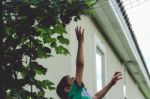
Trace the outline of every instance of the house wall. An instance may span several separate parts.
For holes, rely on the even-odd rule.
[[[91,19],[87,17],[83,16],[82,15],[82,20],[77,22],[70,22],[72,23],[67,26],[68,35],[66,36],[68,37],[70,41],[70,46],[69,44],[68,48],[70,52],[70,55],[66,56],[56,55],[54,55],[55,57],[48,59],[43,60],[39,60],[40,63],[44,65],[48,68],[48,71],[46,76],[39,79],[48,79],[54,82],[56,87],[59,81],[63,76],[68,74],[74,76],[75,74],[75,65],[77,50],[77,42],[75,33],[74,29],[76,26],[80,26],[84,28],[85,29],[84,50],[84,56],[85,64],[83,81],[89,92],[92,96],[96,93],[96,72],[95,74],[96,69],[95,65],[96,43],[99,45],[104,54],[104,58],[103,75],[103,86],[107,83],[109,82],[115,71],[119,71],[123,72],[123,67],[119,60],[109,45],[95,25]],[[108,99],[124,99],[123,94],[123,88],[124,80],[122,80],[118,82],[117,85],[112,87],[112,88],[107,94],[105,98]],[[144,98],[140,92],[137,87],[133,82],[129,75],[128,74],[126,79],[128,83],[129,82],[127,85],[127,94],[128,98],[126,99],[136,99],[132,97],[138,96],[137,99],[144,99]],[[55,98],[53,99],[59,99],[57,95],[56,94],[55,90],[46,93],[47,96],[51,96]],[[136,92],[137,93],[132,93],[132,92]],[[98,37],[98,42],[97,40]]]
[[[127,74],[126,80],[127,84],[126,82],[127,95],[127,99],[146,99],[144,97],[138,88],[137,84],[133,81],[131,77]]]

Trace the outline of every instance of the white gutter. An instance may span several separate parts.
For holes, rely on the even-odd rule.
[[[110,41],[114,47],[117,51],[120,56],[126,64],[127,66],[130,70],[133,76],[141,90],[142,90],[148,99],[150,99],[150,93],[149,95],[150,89],[150,79],[146,71],[146,68],[144,68],[144,65],[142,60],[138,51],[135,43],[132,36],[127,24],[118,5],[115,0],[101,0],[101,2],[100,3],[96,5],[95,12],[96,10],[96,14],[95,16],[100,26],[102,27]],[[99,7],[99,8],[97,7],[98,5]]]
[[[112,1],[110,3],[115,13],[118,14],[119,18],[120,18],[121,22],[120,24],[123,31],[123,33],[127,40],[129,44],[133,54],[134,54],[134,56],[138,65],[142,71],[143,74],[147,81],[148,82],[150,82],[150,80],[148,76],[146,71],[145,70],[143,63],[139,55],[139,52],[138,52],[132,37],[127,25],[124,19],[125,18],[121,16],[123,15],[119,12],[121,12],[118,6],[118,4],[115,4],[117,3],[113,0],[109,0]],[[149,85],[150,88],[150,83],[148,83]]]

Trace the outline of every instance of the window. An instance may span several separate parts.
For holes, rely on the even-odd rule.
[[[102,77],[103,79],[102,75],[103,71],[102,72],[103,67],[102,69],[103,65],[103,55],[97,46],[96,57],[96,77],[97,91],[98,91],[102,89],[103,80]]]
[[[96,56],[96,78],[97,82],[96,80],[97,86],[97,90],[98,92],[101,88],[102,90],[102,55],[98,48],[97,47]]]
[[[101,90],[103,85],[104,85],[105,81],[105,56],[106,52],[105,51],[105,47],[101,41],[100,40],[99,36],[97,35],[95,35],[95,76],[96,74],[95,78],[96,86],[95,85],[96,91],[97,91]]]

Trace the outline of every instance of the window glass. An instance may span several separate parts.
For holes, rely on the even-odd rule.
[[[98,48],[97,47],[96,56],[96,80],[97,86],[97,90],[98,92],[101,88],[102,90],[102,54]]]

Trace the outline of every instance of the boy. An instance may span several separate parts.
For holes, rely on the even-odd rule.
[[[101,99],[109,90],[112,86],[116,84],[118,80],[122,79],[121,74],[121,72],[115,72],[111,80],[103,89],[98,92],[92,97],[89,95],[82,81],[84,65],[83,49],[84,35],[84,29],[81,29],[81,27],[76,27],[75,29],[76,35],[78,42],[78,49],[76,61],[76,73],[75,78],[68,75],[64,76],[59,83],[57,87],[56,91],[58,95],[61,99]]]

